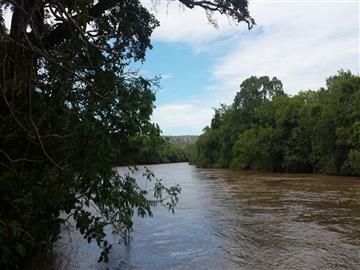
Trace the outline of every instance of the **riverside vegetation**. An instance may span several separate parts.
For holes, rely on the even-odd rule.
[[[154,136],[156,137],[146,136],[141,136],[140,135],[129,138],[128,143],[120,146],[114,153],[114,158],[115,162],[114,165],[145,164],[157,164],[164,163],[183,162],[188,160],[187,155],[187,150],[188,144],[177,144],[173,143],[166,137]]]
[[[326,87],[316,91],[310,90],[301,92],[293,97],[284,93],[283,86],[279,79],[266,77],[251,77],[243,81],[233,103],[229,106],[223,105],[216,109],[210,127],[206,127],[196,143],[190,151],[190,161],[200,167],[243,169],[258,170],[276,172],[311,172],[342,175],[360,175],[360,78],[348,71],[341,70],[336,75],[329,77],[326,81]]]

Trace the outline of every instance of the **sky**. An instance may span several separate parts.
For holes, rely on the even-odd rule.
[[[200,9],[189,10],[184,8],[175,1],[169,3],[165,0],[155,1],[142,0],[143,4],[160,20],[160,26],[154,32],[152,38],[153,49],[147,52],[146,61],[141,68],[141,72],[146,76],[162,75],[161,88],[156,90],[156,106],[151,121],[158,123],[164,135],[199,135],[204,127],[210,124],[214,109],[222,103],[231,104],[242,81],[253,75],[260,76],[264,75],[275,76],[283,82],[285,92],[293,96],[301,90],[316,89],[325,86],[326,78],[337,73],[339,69],[351,70],[355,75],[360,73],[360,0],[250,0],[249,6],[250,12],[257,24],[250,32],[245,24],[236,25],[225,16],[217,16],[218,29],[208,22],[205,12]]]
[[[164,135],[200,135],[205,126],[209,125],[213,114],[213,108],[217,108],[221,103],[231,104],[242,81],[251,76],[275,76],[283,82],[285,91],[292,96],[302,90],[315,90],[325,86],[326,78],[337,73],[339,69],[351,70],[355,75],[360,73],[360,0],[249,0],[249,10],[257,25],[249,31],[246,24],[236,25],[225,16],[217,15],[217,28],[209,23],[204,10],[199,8],[190,10],[180,5],[178,1],[158,0],[139,0],[159,19],[160,25],[152,35],[153,50],[148,50],[145,63],[140,67],[142,75],[146,77],[162,76],[161,88],[156,89],[156,107],[152,116],[152,121],[158,123]],[[10,15],[6,14],[6,23],[9,24]]]

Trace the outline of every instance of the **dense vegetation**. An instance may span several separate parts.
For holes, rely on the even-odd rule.
[[[26,264],[40,250],[45,250],[57,240],[62,224],[72,218],[77,228],[89,242],[94,241],[103,249],[100,260],[106,259],[110,246],[105,238],[104,228],[110,225],[114,232],[126,237],[132,228],[132,217],[135,213],[141,216],[150,215],[152,207],[161,202],[173,210],[178,198],[179,186],[166,188],[160,180],[154,180],[152,192],[141,189],[131,174],[120,176],[113,169],[114,162],[127,163],[133,145],[130,140],[156,140],[160,130],[150,122],[155,96],[152,90],[153,81],[139,76],[130,69],[131,63],[144,60],[147,48],[151,48],[150,41],[151,32],[160,24],[138,0],[34,0],[0,0],[0,251],[0,269],[16,269]],[[210,22],[215,23],[211,15],[212,11],[224,14],[236,22],[246,22],[250,29],[254,22],[247,10],[247,0],[210,1],[177,0],[187,8],[199,7],[206,11]],[[11,13],[11,25],[5,26],[4,19],[4,9]],[[147,172],[145,176],[149,180],[153,179],[153,173]]]
[[[114,149],[114,165],[119,166],[119,165],[140,164],[156,164],[165,163],[182,162],[187,161],[187,153],[185,148],[179,145],[172,143],[166,138],[158,136],[143,136],[134,136],[130,138],[127,143],[122,145],[118,148]]]
[[[327,79],[325,88],[321,88],[317,91],[303,91],[292,97],[284,93],[281,81],[276,78],[262,77],[252,77],[245,80],[241,85],[232,105],[228,106],[223,105],[215,111],[210,127],[206,127],[191,152],[191,161],[199,167],[219,167],[226,168],[260,170],[278,172],[316,172],[329,174],[360,175],[360,77],[341,70],[338,74]]]

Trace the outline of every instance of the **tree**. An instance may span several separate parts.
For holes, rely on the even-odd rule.
[[[278,157],[282,155],[279,150],[279,146],[276,142],[278,141],[277,135],[275,130],[271,128],[251,128],[240,134],[240,135],[233,148],[233,158],[231,164],[231,168],[236,169],[250,169],[255,170],[274,171],[278,171],[282,160]]]
[[[34,0],[0,0],[0,80],[1,84],[0,113],[0,245],[0,265],[11,268],[18,267],[36,252],[56,241],[63,220],[58,215],[64,212],[74,218],[77,227],[88,241],[95,240],[103,249],[100,259],[106,259],[110,247],[105,239],[104,227],[111,224],[116,232],[126,236],[132,227],[131,217],[136,211],[140,216],[151,215],[151,208],[156,202],[165,203],[164,198],[168,198],[167,205],[172,210],[176,203],[179,187],[166,188],[159,180],[155,182],[154,198],[146,191],[142,190],[131,175],[120,177],[112,168],[114,157],[114,148],[122,149],[121,159],[126,160],[129,138],[136,136],[158,136],[157,127],[149,122],[155,96],[151,91],[154,81],[140,77],[129,68],[131,61],[144,61],[147,48],[151,48],[150,39],[151,33],[159,24],[155,17],[137,0]],[[200,7],[206,11],[210,20],[213,12],[224,14],[237,22],[246,22],[250,29],[254,23],[247,10],[247,0],[211,0],[207,1],[189,0],[178,0],[188,8]],[[10,29],[6,29],[3,18],[4,9],[10,10],[12,16]],[[90,204],[100,215],[94,215],[89,209]],[[148,179],[154,178],[148,173]]]
[[[283,87],[282,82],[275,77],[270,80],[269,76],[264,76],[260,77],[252,76],[241,83],[240,87],[240,91],[236,94],[233,105],[236,110],[242,109],[248,111],[252,110],[259,105],[264,102],[268,101],[277,96],[284,95]]]
[[[360,78],[347,71],[340,70],[336,75],[330,77],[327,81],[327,86],[316,91],[306,91],[292,97],[285,95],[282,88],[282,83],[276,78],[270,79],[266,75],[259,78],[253,76],[245,80],[241,85],[240,91],[236,94],[233,105],[228,107],[224,105],[216,110],[212,123],[211,128],[207,128],[193,149],[192,162],[199,166],[216,167],[230,167],[234,169],[252,169],[270,171],[301,172],[318,172],[332,174],[359,175],[360,145]]]

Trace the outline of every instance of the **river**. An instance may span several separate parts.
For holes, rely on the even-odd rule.
[[[98,263],[99,250],[94,243],[89,245],[73,230],[63,232],[62,238],[55,247],[54,269],[219,269],[223,270],[240,269],[305,269],[360,269],[360,178],[327,176],[306,174],[277,174],[246,172],[212,169],[198,169],[185,163],[148,166],[158,178],[162,178],[166,184],[180,183],[182,190],[179,203],[174,216],[161,206],[155,209],[153,218],[135,218],[134,229],[130,243],[126,246],[117,244],[118,238],[109,236],[109,241],[113,243],[108,264]]]

